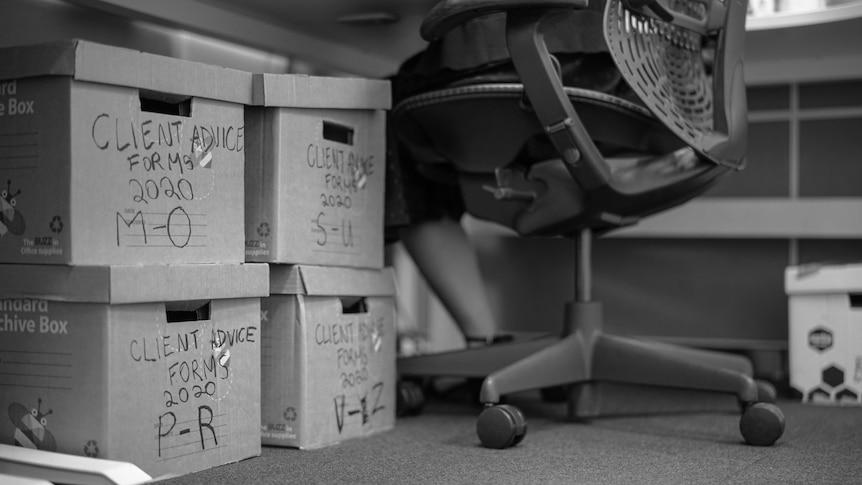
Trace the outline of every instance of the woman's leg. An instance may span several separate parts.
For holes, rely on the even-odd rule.
[[[480,270],[477,255],[463,228],[458,221],[445,218],[427,221],[409,226],[402,231],[401,240],[429,285],[449,312],[469,342],[482,341],[491,343],[496,332],[494,319]]]

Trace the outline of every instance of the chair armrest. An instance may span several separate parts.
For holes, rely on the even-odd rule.
[[[544,39],[543,28],[545,22],[555,17],[559,10],[524,9],[517,15],[507,16],[506,23],[507,45],[514,65],[524,86],[525,91],[538,120],[564,162],[571,176],[584,191],[593,191],[608,184],[610,177],[610,169],[578,116],[565,91],[561,78]]]
[[[515,9],[537,9],[586,8],[589,0],[442,0],[431,9],[422,22],[420,33],[425,40],[430,41],[436,40],[455,27],[473,18],[487,14]]]
[[[746,156],[748,130],[746,88],[744,80],[744,62],[745,22],[747,10],[747,2],[743,0],[728,1],[723,24],[724,30],[721,34],[724,38],[724,42],[716,52],[715,81],[716,82],[714,115],[716,131],[725,135],[715,144],[705,144],[704,151],[712,158],[722,164],[737,167],[744,165]]]

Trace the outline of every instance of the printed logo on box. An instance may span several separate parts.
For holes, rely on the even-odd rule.
[[[828,329],[823,327],[816,327],[810,331],[808,337],[809,347],[822,353],[832,347],[834,341],[832,332]]]
[[[836,363],[831,363],[822,369],[820,373],[820,382],[805,394],[805,401],[827,403],[833,402],[848,405],[858,405],[860,401],[859,389],[851,385],[847,375],[843,368]]]
[[[28,409],[24,404],[17,402],[12,402],[8,409],[8,416],[15,428],[14,439],[14,444],[17,446],[48,451],[57,451],[57,446],[56,441],[52,433],[48,429],[47,416],[53,413],[53,410],[42,413],[42,399],[38,398],[36,408]]]
[[[32,299],[7,299],[0,302],[0,334],[13,332],[26,333],[53,334],[57,335],[69,333],[67,320],[52,319],[49,315],[48,300]]]
[[[7,188],[0,193],[0,236],[10,233],[14,235],[22,235],[25,229],[25,223],[24,218],[17,208],[17,197],[22,193],[21,188],[14,192],[12,190],[12,180],[7,180]]]
[[[247,256],[268,256],[269,254],[268,243],[263,239],[269,239],[271,232],[271,225],[267,222],[262,222],[256,227],[256,232],[260,239],[248,239],[245,241],[246,253]]]
[[[6,82],[0,83],[0,95],[4,98],[0,105],[0,116],[10,116],[30,115],[36,113],[35,100],[25,100],[17,97],[17,84],[16,80]]]

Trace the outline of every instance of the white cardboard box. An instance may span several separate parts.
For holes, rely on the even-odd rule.
[[[385,172],[385,110],[392,106],[389,81],[349,78],[320,77],[299,75],[256,74],[254,78],[254,105],[246,109],[246,257],[248,261],[375,268],[383,268],[384,234],[383,221]]]
[[[240,263],[244,261],[243,173],[244,169],[244,104],[251,102],[251,74],[234,70],[82,41],[60,42],[0,49],[0,263],[70,264],[79,265],[195,263]]]
[[[260,297],[268,294],[268,266],[263,264],[195,265],[109,266],[3,265],[0,281],[0,403],[0,439],[2,443],[134,463],[151,476],[188,473],[260,455]]]
[[[261,429],[263,444],[311,449],[317,448],[391,429],[395,423],[396,349],[394,287],[393,275],[389,269],[377,270],[330,267],[271,265],[270,296],[262,300],[262,384]]]
[[[790,381],[792,386],[803,394],[803,401],[814,403],[852,405],[862,405],[862,308],[862,264],[842,265],[807,265],[788,268],[785,275],[785,285],[789,300],[789,341]]]

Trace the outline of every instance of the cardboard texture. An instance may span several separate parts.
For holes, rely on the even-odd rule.
[[[0,288],[0,403],[0,442],[52,451],[131,462],[153,477],[184,474],[252,457],[260,454],[260,297],[268,294],[268,266],[259,264],[240,265],[166,265],[155,270],[142,266],[103,268],[23,265],[4,265]],[[143,298],[137,297],[141,288],[154,288]],[[80,288],[81,282],[94,276],[88,285],[96,289]]]
[[[251,74],[223,68],[81,41],[0,49],[0,263],[72,264],[79,265],[195,263],[239,263],[244,261],[244,133],[243,104],[252,102]]]
[[[862,264],[844,265],[807,265],[788,268],[785,275],[785,286],[789,299],[789,342],[790,384],[803,394],[803,401],[817,404],[862,405],[862,324]]]
[[[246,261],[341,266],[379,269],[383,267],[384,236],[383,223],[385,172],[385,110],[392,106],[389,81],[348,78],[336,78],[290,75],[256,74],[254,78],[254,104],[246,109]]]
[[[396,353],[394,282],[391,270],[383,270],[271,265],[270,296],[261,301],[262,367],[261,433],[263,444],[313,449],[391,429],[395,423]]]

